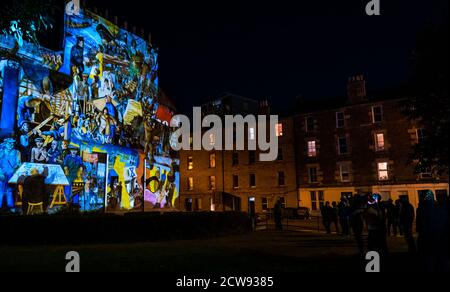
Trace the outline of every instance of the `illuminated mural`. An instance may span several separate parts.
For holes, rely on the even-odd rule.
[[[162,98],[158,86],[158,58],[157,49],[143,39],[120,28],[107,20],[73,5],[76,1],[70,1],[66,6],[64,48],[62,52],[52,52],[34,43],[17,39],[17,34],[0,34],[0,133],[3,142],[0,147],[0,192],[2,208],[6,205],[11,211],[30,211],[21,205],[28,186],[16,182],[19,176],[43,176],[42,164],[59,165],[69,184],[52,185],[64,194],[62,199],[53,188],[50,192],[49,212],[55,212],[65,207],[76,208],[85,211],[104,210],[108,211],[145,210],[175,207],[179,188],[179,175],[177,154],[170,149],[170,135],[175,130],[170,123],[174,109],[170,102]],[[21,167],[26,162],[26,168]]]

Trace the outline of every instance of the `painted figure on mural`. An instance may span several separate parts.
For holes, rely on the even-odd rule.
[[[47,163],[50,164],[62,164],[63,160],[62,159],[61,152],[59,149],[59,144],[57,140],[53,140],[51,143],[51,145],[47,152],[48,156],[48,160]]]
[[[27,122],[23,122],[23,123],[20,128],[20,134],[21,132],[19,139],[19,149],[21,153],[22,160],[27,162],[30,161],[30,152],[29,133],[29,127]]]
[[[83,169],[83,163],[81,158],[78,154],[78,148],[74,146],[70,145],[68,148],[70,152],[70,154],[66,156],[63,163],[64,169],[65,174],[68,180],[70,185],[65,187],[65,193],[67,201],[70,202],[72,201],[72,186],[74,182],[77,178]]]
[[[21,163],[21,156],[19,151],[14,148],[15,144],[15,140],[11,138],[6,138],[0,146],[0,209],[3,205],[4,198],[6,198],[6,203],[8,208],[13,209],[14,207],[13,189],[8,185],[8,182],[15,172],[19,167]]]
[[[39,137],[35,139],[35,144],[36,146],[32,148],[31,153],[31,160],[29,160],[33,163],[46,163],[47,161],[47,151],[44,146],[44,139],[40,137]]]
[[[77,37],[76,40],[76,44],[72,47],[70,57],[70,66],[72,69],[74,65],[78,70],[79,74],[83,73],[84,71],[84,38],[82,37]]]
[[[109,110],[105,107],[102,112],[97,115],[97,122],[99,126],[99,130],[100,138],[102,143],[107,144],[111,143],[114,134],[116,122],[112,115],[109,114]]]

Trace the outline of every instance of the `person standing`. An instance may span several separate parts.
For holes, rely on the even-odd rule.
[[[72,186],[79,173],[82,169],[83,167],[83,163],[81,158],[78,154],[78,148],[73,146],[69,146],[70,154],[66,156],[63,163],[64,169],[65,174],[69,182],[69,186],[65,186],[65,193],[67,202],[70,202],[72,199]],[[78,200],[73,200],[75,201],[71,203],[78,203]]]
[[[402,197],[401,202],[401,206],[399,212],[399,219],[398,219],[402,230],[403,230],[404,237],[408,246],[408,251],[412,254],[416,253],[416,248],[413,235],[413,224],[415,215],[414,212],[414,207],[410,204],[408,200]]]
[[[417,211],[417,218],[416,222],[417,226],[418,238],[417,242],[419,255],[421,261],[421,265],[424,271],[429,272],[449,272],[449,257],[448,253],[449,237],[449,217],[447,209],[443,206],[438,206],[434,200],[434,194],[430,189],[422,193]]]
[[[10,211],[14,211],[14,205],[13,190],[8,183],[11,178],[19,167],[21,163],[21,156],[19,151],[14,148],[15,140],[11,138],[6,138],[0,146],[0,209],[3,205],[3,200],[6,196],[6,203]]]
[[[382,197],[378,194],[373,194],[369,197],[368,206],[365,212],[365,216],[367,224],[368,230],[368,250],[377,252],[383,257],[387,256],[388,251],[386,237],[385,213],[383,208],[380,206],[379,202]]]
[[[277,231],[278,230],[282,230],[282,203],[280,199],[278,199],[275,204],[274,207],[274,219]]]

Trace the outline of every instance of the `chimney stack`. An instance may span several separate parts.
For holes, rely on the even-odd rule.
[[[347,93],[348,101],[350,104],[354,104],[361,103],[367,101],[366,90],[366,82],[363,75],[357,75],[355,76],[349,77],[347,85]]]

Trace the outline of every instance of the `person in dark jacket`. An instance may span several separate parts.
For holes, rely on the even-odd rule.
[[[360,194],[355,194],[349,211],[350,215],[350,225],[357,244],[360,255],[363,256],[364,252],[363,230],[364,228],[364,211],[365,203],[363,198]]]
[[[365,212],[365,216],[368,230],[368,251],[377,251],[382,257],[387,255],[388,251],[386,237],[385,213],[380,203],[381,197],[379,194],[374,194],[369,197],[368,206]]]
[[[331,215],[333,210],[332,209],[328,200],[323,207],[322,205],[321,211],[322,221],[327,234],[330,234],[331,232]]]
[[[282,203],[280,199],[278,199],[275,204],[274,207],[274,219],[277,231],[278,230],[282,230]]]
[[[331,211],[331,221],[334,225],[336,230],[336,233],[339,234],[338,216],[339,212],[337,205],[337,204],[334,200],[332,203],[332,207],[330,211]]]
[[[401,206],[399,212],[399,221],[401,228],[403,231],[405,240],[408,245],[408,251],[412,254],[416,253],[416,248],[413,235],[413,224],[415,216],[414,211],[414,207],[410,204],[408,200],[404,198],[402,198],[401,202]]]
[[[23,190],[22,193],[22,207],[25,215],[28,208],[28,203],[43,203],[43,209],[46,210],[49,202],[49,194],[46,187],[45,180],[48,175],[48,168],[44,166],[44,170],[42,174],[35,168],[30,170],[30,175],[21,175],[18,180],[18,184],[22,185]]]
[[[346,198],[342,198],[339,204],[338,205],[338,212],[339,222],[341,226],[342,231],[342,235],[347,236],[349,235],[349,206],[348,201]]]
[[[416,225],[418,236],[417,245],[422,268],[427,272],[449,272],[449,257],[448,253],[449,237],[449,217],[447,209],[445,207],[437,205],[434,199],[434,193],[430,190],[421,193],[421,194],[417,215]]]
[[[396,237],[397,233],[397,220],[398,213],[396,213],[396,207],[393,203],[392,199],[389,199],[385,204],[386,215],[387,223],[387,236],[391,236],[391,234]],[[392,229],[392,234],[391,232]]]

